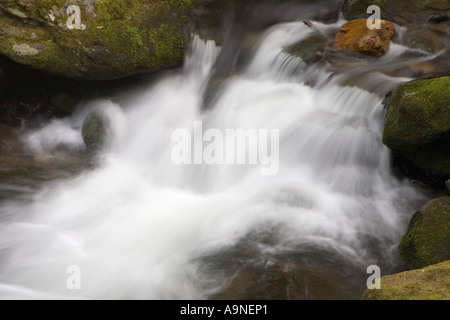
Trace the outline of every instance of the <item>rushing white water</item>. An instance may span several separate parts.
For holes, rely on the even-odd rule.
[[[168,75],[149,88],[124,95],[110,101],[94,101],[79,110],[69,119],[55,120],[45,128],[25,136],[24,140],[33,151],[40,152],[62,145],[78,149],[83,148],[80,127],[87,114],[94,109],[101,110],[109,120],[110,128],[107,150],[103,152],[97,168],[70,180],[46,185],[26,203],[10,201],[0,207],[0,298],[60,298],[201,299],[226,288],[227,278],[220,270],[205,272],[203,258],[234,248],[249,235],[276,234],[276,240],[270,243],[256,242],[253,258],[278,255],[291,252],[328,252],[343,259],[363,273],[370,264],[395,265],[395,248],[411,213],[406,203],[420,196],[411,186],[392,176],[388,149],[381,142],[384,109],[381,104],[382,96],[357,87],[341,86],[339,77],[330,78],[330,74],[315,66],[309,68],[299,59],[285,54],[282,48],[308,36],[312,31],[300,22],[277,25],[264,35],[253,59],[242,73],[227,79],[207,110],[202,110],[203,99],[219,50],[212,41],[194,40],[184,68],[180,73]],[[278,129],[280,133],[279,172],[272,176],[261,175],[258,165],[175,165],[170,157],[174,144],[170,138],[175,129],[184,128],[192,131],[194,121],[202,121],[205,128],[228,129]],[[68,266],[79,266],[81,273],[81,290],[69,290],[66,285]],[[385,87],[393,87],[406,79],[395,79],[373,73],[371,80]],[[402,49],[394,45],[388,56],[395,58]],[[312,76],[317,80],[314,87],[304,85]],[[373,246],[378,250],[378,259],[373,256]],[[316,25],[323,30],[334,26]]]

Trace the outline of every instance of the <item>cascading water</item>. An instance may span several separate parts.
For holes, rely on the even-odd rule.
[[[80,125],[94,108],[106,116],[109,130],[107,148],[99,157],[97,167],[69,180],[48,183],[23,201],[13,200],[2,202],[0,209],[0,298],[53,298],[200,299],[229,297],[240,298],[239,286],[259,289],[252,281],[261,281],[261,274],[273,270],[279,273],[275,278],[294,274],[297,288],[284,284],[290,290],[286,298],[359,298],[366,285],[367,267],[376,263],[387,273],[398,264],[395,249],[412,211],[409,204],[423,196],[410,185],[395,178],[391,172],[389,153],[381,141],[383,118],[382,96],[377,92],[364,90],[364,78],[384,92],[407,79],[390,78],[360,65],[359,71],[368,71],[360,78],[360,87],[343,85],[351,72],[335,76],[318,65],[308,66],[299,58],[288,55],[283,49],[315,32],[300,22],[276,25],[263,36],[253,58],[242,72],[224,80],[206,109],[202,106],[219,49],[214,42],[194,38],[183,69],[178,74],[169,74],[148,88],[107,100],[89,102],[69,119],[55,120],[47,126],[22,137],[31,150],[38,153],[63,145],[72,149],[83,149]],[[179,128],[192,132],[196,121],[202,121],[203,129],[279,129],[279,169],[276,175],[261,175],[260,165],[177,165],[172,160],[172,133]],[[81,272],[80,290],[69,290],[66,285],[68,266],[77,266]],[[394,44],[383,61],[394,61],[407,49]],[[337,26],[315,23],[316,27],[325,32]],[[313,87],[305,83],[314,78]]]

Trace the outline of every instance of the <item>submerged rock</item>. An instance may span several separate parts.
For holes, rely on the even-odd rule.
[[[366,290],[363,297],[364,300],[450,300],[450,261],[446,261],[426,268],[383,277],[381,279],[381,290]]]
[[[100,111],[96,110],[87,116],[83,124],[82,131],[82,137],[85,144],[88,152],[95,152],[101,150],[106,147],[108,132],[109,125],[108,121],[104,115]]]
[[[20,63],[42,70],[71,77],[90,79],[107,79],[120,77],[140,71],[155,70],[166,67],[180,65],[184,55],[184,48],[190,33],[190,16],[196,0],[165,0],[151,1],[125,0],[109,1],[89,0],[71,3],[64,0],[46,1],[5,0],[0,3],[0,53]]]
[[[419,268],[438,263],[443,261],[450,260],[450,197],[442,197],[431,201],[421,208],[413,217],[407,231],[399,246],[400,254],[411,269]]]
[[[30,190],[35,186],[34,182],[50,181],[56,179],[65,178],[79,173],[86,168],[88,164],[87,159],[82,152],[74,151],[63,149],[49,151],[45,151],[38,153],[31,151],[27,145],[22,141],[25,133],[21,130],[0,124],[0,201],[8,199],[15,195],[20,194],[20,188],[14,187],[22,185],[26,186],[26,190]],[[7,186],[13,186],[12,188]]]
[[[434,30],[427,28],[423,26],[417,26],[419,27],[410,28],[407,32],[406,38],[407,44],[410,48],[417,49],[432,53],[437,53],[443,49],[445,45],[444,41],[445,37],[443,34],[440,34]],[[448,27],[447,31],[450,31],[450,27]]]
[[[441,185],[450,175],[450,76],[440,78],[416,80],[400,85],[395,91],[390,103],[383,136],[383,143],[393,151],[395,156],[417,171],[416,175],[421,176],[431,181],[436,181]]]
[[[319,33],[315,33],[310,36],[295,44],[287,47],[285,51],[290,54],[301,58],[304,62],[309,63],[316,62],[321,59],[324,51],[329,40],[325,35]]]
[[[367,19],[360,19],[351,21],[343,25],[338,32],[334,41],[334,49],[353,51],[363,54],[374,56],[380,56],[386,53],[390,45],[390,41],[393,39],[395,30],[392,24],[383,20],[380,21],[381,27],[380,29],[369,29],[367,25]]]

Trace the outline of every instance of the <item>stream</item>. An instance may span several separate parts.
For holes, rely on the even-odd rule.
[[[301,21],[276,24],[253,36],[254,40],[239,68],[225,72],[218,64],[220,57],[234,55],[212,41],[193,36],[183,68],[162,73],[147,83],[113,94],[106,98],[84,101],[70,117],[52,119],[37,128],[23,128],[17,132],[29,160],[39,162],[38,169],[55,173],[45,178],[38,174],[26,181],[12,177],[0,182],[0,298],[77,299],[360,299],[366,287],[367,267],[378,265],[385,276],[405,268],[398,256],[397,246],[413,213],[428,197],[418,186],[394,173],[390,153],[381,141],[386,110],[382,103],[386,92],[411,79],[408,75],[394,72],[406,64],[430,62],[436,57],[394,42],[385,56],[378,59],[345,61],[332,67],[321,62],[308,63],[285,49],[319,32],[325,35],[335,32],[344,20],[332,24],[314,23],[314,31]],[[94,112],[101,115],[106,126],[104,147],[87,161],[82,134],[83,122]],[[247,156],[240,165],[219,140],[227,131],[240,129],[259,134],[257,160],[251,163],[254,141],[249,137],[242,150]],[[174,153],[181,140],[174,139],[174,132],[187,132],[202,150],[214,140],[214,151],[197,163],[176,163]],[[68,286],[71,270],[79,271],[78,287]],[[203,133],[213,133],[214,138],[198,137],[199,124]],[[195,157],[196,149],[186,159]]]

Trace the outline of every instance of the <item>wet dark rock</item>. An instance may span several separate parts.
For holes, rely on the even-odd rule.
[[[446,0],[415,0],[411,1],[407,0],[400,0],[396,1],[387,1],[387,10],[386,19],[390,20],[403,26],[415,26],[428,23],[441,23],[446,21],[437,22],[449,15],[448,14],[448,10],[450,10],[450,3]],[[437,18],[436,22],[432,20]]]
[[[345,263],[341,260],[325,261],[323,252],[317,252],[314,257],[303,257],[299,256],[285,257],[273,257],[267,260],[262,259],[258,262],[248,264],[234,271],[228,269],[226,273],[232,280],[222,291],[210,298],[220,300],[234,299],[251,300],[296,300],[337,299],[357,299],[358,292],[363,293],[365,285],[364,273],[358,273],[358,267]],[[351,277],[355,281],[348,281]]]
[[[428,23],[438,24],[450,21],[450,18],[448,14],[442,13],[435,13],[431,15],[430,15],[427,20]]]
[[[394,90],[392,90],[388,92],[385,96],[385,97],[382,102],[382,105],[386,108],[388,107],[392,99],[393,94],[394,92]]]
[[[304,62],[309,63],[317,62],[323,58],[323,53],[327,44],[328,44],[329,40],[327,37],[319,33],[315,33],[303,40],[293,45],[286,48],[285,51],[290,54],[296,56],[300,57]]]
[[[56,117],[60,118],[70,116],[78,105],[85,100],[108,97],[121,90],[126,90],[133,86],[140,85],[158,74],[140,75],[113,80],[103,81],[86,81],[51,75],[41,71],[32,69],[26,66],[17,63],[0,55],[0,69],[4,70],[0,78],[0,123],[10,126],[36,126],[43,122]]]
[[[307,0],[303,1],[293,0],[264,0],[244,1],[240,0],[218,1],[209,1],[207,0],[202,3],[201,9],[196,11],[196,33],[200,34],[203,38],[215,40],[218,44],[224,44],[228,47],[228,42],[240,42],[243,38],[243,33],[248,32],[261,32],[275,24],[285,22],[296,21],[306,19],[328,23],[334,23],[339,17],[339,2],[334,0]]]
[[[15,195],[18,191],[17,186],[24,186],[28,190],[37,183],[63,178],[76,174],[80,172],[88,167],[87,157],[82,153],[65,150],[55,150],[52,152],[44,154],[36,154],[29,151],[21,141],[20,136],[23,132],[16,128],[0,125],[0,200],[5,200],[4,196],[10,196]]]
[[[407,44],[410,48],[417,49],[432,53],[437,53],[444,48],[444,37],[437,32],[433,30],[423,26],[419,26],[408,29],[406,37],[407,41]]]

